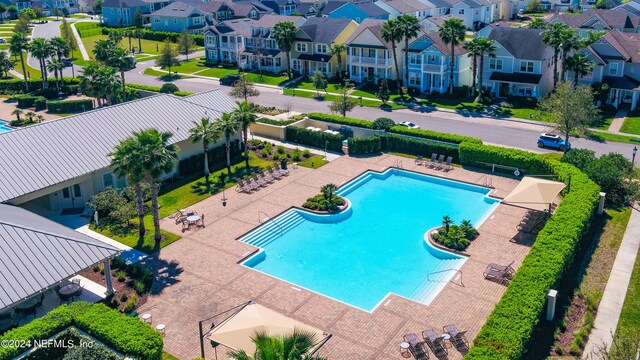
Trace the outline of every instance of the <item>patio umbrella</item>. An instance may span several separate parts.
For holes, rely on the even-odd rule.
[[[256,349],[252,339],[257,331],[265,331],[267,335],[272,336],[286,335],[293,333],[294,329],[307,331],[316,334],[316,341],[320,341],[327,336],[323,331],[290,318],[258,304],[253,303],[246,306],[241,310],[214,328],[209,335],[209,339],[215,342],[236,350],[242,349],[249,354],[253,354]]]
[[[556,197],[566,185],[561,182],[554,181],[532,177],[524,177],[515,189],[501,201],[504,203],[511,204],[528,208],[541,211],[548,210]]]

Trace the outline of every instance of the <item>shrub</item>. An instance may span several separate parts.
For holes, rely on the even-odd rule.
[[[334,195],[331,200],[326,199],[322,194],[320,194],[313,197],[307,199],[305,203],[303,204],[303,208],[312,210],[325,211],[334,211],[338,209],[338,206],[342,206],[346,203],[343,198],[337,195]]]
[[[602,188],[602,191],[606,193],[606,203],[615,206],[621,205],[632,195],[637,192],[637,182],[629,180],[631,174],[632,164],[623,155],[615,153],[610,153],[601,156],[601,157],[585,165],[584,171],[589,177],[592,180]]]
[[[292,160],[295,161],[300,161],[302,156],[302,151],[301,153],[300,149],[296,148],[297,149],[294,149],[292,156]]]
[[[347,125],[357,127],[373,129],[373,124],[371,121],[360,119],[344,117],[337,115],[328,114],[320,113],[309,113],[308,117],[315,120],[333,123]]]
[[[552,174],[553,170],[550,161],[536,154],[521,150],[492,146],[487,146],[476,143],[463,142],[458,147],[460,159],[460,163],[463,164],[478,167],[483,165],[479,163],[497,164],[514,167],[527,172],[527,174]]]
[[[265,118],[261,118],[256,121],[259,123],[263,123],[271,125],[280,126],[286,126],[298,121],[299,120],[294,119],[286,120],[274,120]]]
[[[595,153],[594,151],[586,149],[573,149],[563,155],[561,161],[568,163],[576,167],[581,170],[584,170],[585,166],[590,163],[596,160]]]
[[[185,91],[176,91],[172,94],[176,96],[184,97],[188,96],[193,95],[193,92]]]
[[[35,107],[36,100],[37,101],[39,101],[39,105],[42,106],[41,104],[44,102],[46,103],[46,98],[42,97],[43,96],[23,95],[18,95],[20,96],[16,96],[17,103],[17,107],[20,108],[26,108]]]
[[[300,144],[312,146],[319,148],[325,148],[326,145],[327,150],[336,151],[341,151],[342,147],[342,137],[339,135],[330,134],[322,132],[316,132],[306,129],[289,126],[285,128],[285,139],[288,141]]]
[[[172,94],[175,92],[179,91],[179,89],[175,84],[171,83],[164,83],[160,89],[160,93],[167,93]]]
[[[45,109],[46,107],[47,102],[46,98],[45,98],[41,96],[37,96],[34,102],[34,107],[36,111]]]
[[[452,157],[453,162],[459,162],[459,152],[457,146],[455,145],[424,139],[419,139],[393,134],[385,134],[380,136],[381,142],[381,147],[383,151],[398,152],[406,154],[426,156],[433,153]]]
[[[309,149],[305,149],[302,154],[302,156],[306,158],[310,157],[311,154]]]
[[[147,291],[147,287],[143,281],[139,280],[135,280],[133,284],[133,287],[136,292],[136,293],[141,294],[145,293]]]
[[[126,293],[122,293],[120,297],[120,301],[122,302],[126,302],[128,299],[128,297]]]
[[[0,80],[0,94],[7,94],[24,93],[24,80],[16,79],[14,80]],[[31,92],[36,92],[42,89],[42,80],[28,80],[28,87]],[[65,77],[63,80],[65,85],[75,85],[79,84],[80,80],[76,78]],[[48,88],[55,89],[55,79],[48,79]]]
[[[263,149],[261,152],[261,156],[263,157],[267,157],[271,154],[266,150],[268,149]]]
[[[433,240],[449,248],[461,251],[465,250],[470,244],[478,236],[478,232],[468,220],[465,220],[459,225],[451,224],[440,229],[435,233],[432,234]]]
[[[482,142],[480,139],[464,136],[433,131],[430,130],[414,129],[403,126],[394,126],[388,130],[393,133],[417,137],[433,140],[451,143],[459,144],[463,142],[472,143],[477,143],[481,144]]]
[[[160,92],[160,87],[153,86],[140,84],[128,83],[127,82],[126,87],[142,90],[154,92]]]
[[[276,147],[276,149],[277,153],[281,154],[281,155],[286,153],[284,146],[280,145]]]
[[[122,270],[117,270],[115,274],[116,277],[119,282],[124,282],[126,279],[126,272]]]
[[[52,101],[48,101],[46,104],[48,111],[52,113],[76,113],[91,110],[93,109],[93,101],[90,99],[82,99],[80,100]]]
[[[136,309],[137,305],[137,295],[135,294],[133,294],[126,302],[124,307],[123,310],[124,313],[130,313],[134,311]]]
[[[382,118],[378,118],[373,122],[372,127],[374,129],[383,130],[387,131],[391,128],[395,126],[396,124],[392,119],[381,117]]]
[[[204,153],[199,153],[201,154],[194,155],[188,158],[180,160],[178,168],[178,174],[181,176],[189,176],[195,174],[202,174],[202,170],[204,165]],[[210,169],[220,168],[220,164],[226,163],[226,155],[225,146],[223,145],[212,148],[208,151],[208,158]],[[231,152],[230,154],[232,157],[238,154],[242,151],[239,146],[239,140],[235,140],[231,142]]]
[[[369,154],[376,153],[380,152],[381,148],[381,136],[368,136],[370,137],[356,138],[352,138],[348,139],[348,148],[350,154]]]

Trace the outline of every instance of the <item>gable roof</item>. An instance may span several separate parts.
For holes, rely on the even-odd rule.
[[[422,2],[418,0],[380,0],[385,4],[386,4],[397,11],[401,13],[411,13],[422,10],[427,10],[432,8],[431,6]]]
[[[409,51],[414,53],[423,51],[429,47],[432,46],[441,53],[446,56],[450,56],[451,52],[451,48],[450,44],[445,44],[444,42],[437,32],[428,32],[430,33],[421,32],[418,36],[410,41],[409,46]],[[468,53],[468,51],[464,48],[463,44],[459,44],[454,47],[454,53],[456,56],[461,55]]]
[[[606,34],[600,39],[590,46],[588,49],[597,54],[603,59],[614,59],[610,56],[607,56],[598,52],[598,45],[605,42],[612,46],[622,57],[622,60],[628,61],[634,63],[640,63],[640,34],[630,33],[624,33],[617,30],[612,30]]]
[[[258,21],[257,20],[253,26],[263,28],[271,28],[280,22],[288,21],[297,24],[300,20],[305,19],[301,16],[291,16],[275,15],[270,14],[262,16]]]
[[[349,3],[349,1],[337,0],[328,0],[322,9],[321,13],[324,14],[329,14],[343,6],[348,3]]]
[[[551,22],[556,19],[564,23],[568,26],[576,29],[586,27],[585,24],[593,19],[598,20],[609,29],[614,28],[629,28],[633,29],[637,27],[640,21],[640,19],[637,15],[631,14],[626,9],[588,9],[579,14],[563,13],[564,14],[555,15],[551,18]]]
[[[32,295],[50,287],[103,260],[118,254],[120,250],[108,244],[83,234],[21,208],[0,203],[0,309],[5,308]]]
[[[544,60],[549,47],[543,43],[541,33],[545,30],[541,29],[516,28],[501,26],[492,25],[488,38],[499,43],[513,56],[517,59],[532,60]]]
[[[148,7],[149,5],[141,0],[105,0],[103,4],[103,8],[123,8],[144,7]]]
[[[151,14],[153,16],[159,16],[170,17],[185,18],[189,17],[193,12],[197,12],[201,14],[200,10],[193,6],[183,2],[178,1],[171,3],[160,9],[156,11]]]
[[[334,42],[337,37],[341,34],[352,21],[351,19],[339,19],[319,17],[311,17],[305,21],[305,23],[298,29],[307,35],[311,41],[321,43],[330,44]]]
[[[387,21],[379,19],[365,19],[358,27],[349,37],[345,42],[345,44],[352,44],[354,40],[364,32],[368,30],[372,32],[375,37],[386,47],[388,48],[392,45],[388,42],[384,41],[380,35],[381,26]]]
[[[258,12],[263,14],[271,12],[271,9],[263,5],[259,2],[247,1],[236,1],[228,4],[230,8],[232,8],[236,16],[244,17],[248,16],[251,10],[255,8]]]
[[[171,144],[189,139],[189,130],[193,121],[205,116],[217,117],[224,112],[232,111],[237,104],[219,89],[209,91],[209,96],[216,99],[204,105],[198,105],[193,101],[204,95],[182,98],[166,94],[162,94],[90,111],[75,115],[0,134],[0,169],[0,202],[4,202],[93,172],[108,167],[111,161],[107,156],[121,140],[131,136],[132,132],[150,128],[172,132]]]
[[[252,32],[251,28],[252,28],[256,21],[252,19],[246,18],[240,19],[226,20],[221,22],[217,25],[209,28],[205,33],[209,30],[215,33],[224,34],[234,33],[246,36],[251,36]]]
[[[371,2],[360,2],[356,3],[353,3],[357,8],[365,13],[369,16],[374,17],[389,15],[389,12],[385,10]]]

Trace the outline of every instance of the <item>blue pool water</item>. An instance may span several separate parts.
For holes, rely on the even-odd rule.
[[[367,172],[339,189],[338,193],[350,201],[351,207],[342,213],[333,215],[318,215],[295,209],[289,210],[239,239],[264,250],[245,261],[244,265],[367,311],[372,311],[391,292],[427,305],[457,272],[447,271],[431,275],[427,274],[446,269],[458,269],[466,261],[465,257],[435,249],[424,241],[424,235],[430,229],[441,225],[442,216],[449,215],[456,223],[467,219],[478,225],[497,205],[497,200],[487,197],[489,189],[405,171],[389,170],[384,173]]]
[[[0,120],[0,133],[7,132],[12,130],[13,129],[5,125],[8,123]]]

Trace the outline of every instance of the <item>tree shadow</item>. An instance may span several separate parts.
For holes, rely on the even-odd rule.
[[[164,259],[158,258],[161,252],[157,251],[140,262],[151,270],[154,276],[154,280],[151,287],[150,292],[151,295],[159,295],[168,287],[176,284],[180,282],[179,275],[183,273],[184,270],[177,261],[173,260],[168,261]]]

